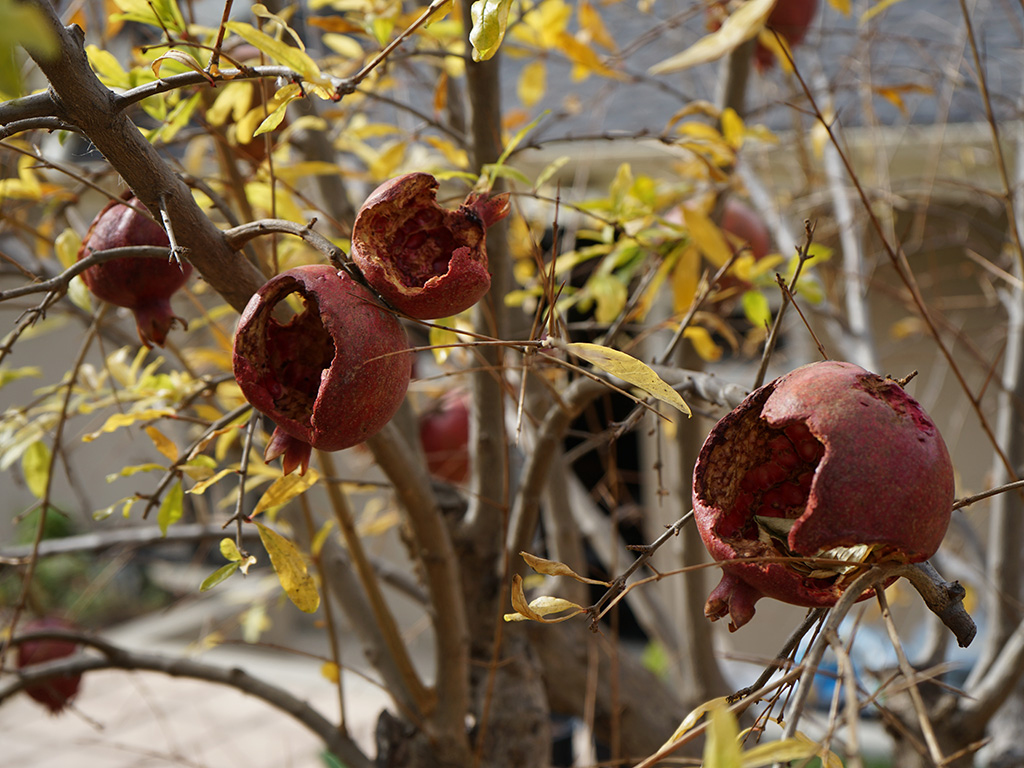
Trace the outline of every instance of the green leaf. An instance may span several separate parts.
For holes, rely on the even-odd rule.
[[[472,28],[470,32],[469,39],[473,47],[472,57],[474,61],[483,61],[492,58],[497,51],[503,39],[507,26],[512,0],[476,0],[471,7]]]
[[[308,573],[305,561],[298,549],[288,540],[265,525],[256,523],[260,537],[282,586],[291,601],[303,612],[314,613],[319,606],[320,598],[313,579]]]
[[[240,568],[239,562],[230,562],[217,570],[205,579],[200,586],[200,592],[205,592],[224,581]]]
[[[26,366],[14,369],[10,369],[0,366],[0,389],[7,384],[27,377],[37,378],[42,375],[42,371],[39,367],[33,366]]]
[[[650,395],[676,408],[689,416],[693,413],[681,396],[657,375],[649,366],[625,353],[611,348],[589,343],[567,343],[553,339],[553,346],[564,349],[574,355],[646,392]]]
[[[757,328],[763,328],[767,325],[771,325],[772,317],[768,301],[764,294],[757,290],[748,290],[742,296],[741,301],[745,316],[752,325]]]
[[[47,445],[39,439],[27,447],[22,456],[22,469],[28,489],[37,498],[42,499],[46,492],[49,476],[52,455]]]
[[[183,494],[182,485],[180,480],[173,485],[164,498],[160,506],[157,521],[163,535],[166,536],[169,526],[180,520],[183,514]]]

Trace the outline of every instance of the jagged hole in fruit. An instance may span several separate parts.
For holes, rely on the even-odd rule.
[[[274,305],[272,317],[267,326],[268,369],[277,374],[276,386],[273,390],[275,404],[283,414],[300,421],[307,421],[319,392],[324,371],[330,368],[336,352],[334,342],[322,322],[316,297],[295,291],[284,296]],[[280,321],[276,319],[290,311],[287,301],[290,296],[297,297],[303,308],[288,320]]]
[[[424,209],[400,224],[395,242],[396,252],[403,254],[403,258],[397,261],[403,283],[409,287],[422,287],[431,278],[448,272],[450,257],[455,250],[468,244],[457,240],[444,222],[445,212],[439,209]]]

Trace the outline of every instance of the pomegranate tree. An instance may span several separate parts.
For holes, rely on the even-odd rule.
[[[173,314],[169,298],[185,284],[192,270],[191,264],[155,258],[135,258],[127,257],[110,260],[90,267],[82,273],[83,282],[95,296],[114,305],[130,309],[134,314],[140,339],[147,346],[163,346],[169,331],[177,321],[185,328],[185,321]],[[169,240],[163,228],[152,219],[137,210],[144,208],[137,198],[131,197],[125,202],[109,202],[93,220],[78,254],[79,260],[95,251],[131,246],[169,247]]]
[[[954,492],[953,468],[944,441],[927,413],[898,384],[849,363],[827,361],[804,366],[756,390],[712,429],[700,452],[694,468],[693,501],[696,522],[709,553],[722,564],[723,577],[708,599],[704,612],[712,621],[729,614],[733,631],[752,619],[755,601],[765,596],[805,607],[833,606],[862,563],[923,562],[938,549],[949,523]],[[748,562],[753,558],[788,558],[783,562]]]
[[[486,229],[506,216],[509,210],[507,193],[492,197],[472,192],[457,210],[444,209],[435,201],[439,182],[427,173],[412,173],[391,180],[378,187],[363,204],[353,226],[351,256],[370,286],[393,307],[411,317],[425,320],[451,316],[471,307],[487,293],[490,283],[486,245]]]
[[[410,380],[412,358],[404,330],[392,313],[385,310],[371,292],[343,272],[327,265],[310,265],[289,270],[269,280],[252,298],[240,318],[235,337],[233,363],[235,377],[247,401],[277,423],[264,455],[268,462],[282,455],[285,474],[297,468],[306,471],[312,448],[332,451],[350,447],[371,437],[389,421],[402,402]],[[301,311],[284,320],[290,308],[285,299],[293,296],[301,300]]]
[[[78,693],[82,676],[78,674],[70,675],[57,675],[25,687],[25,691],[30,697],[44,706],[53,714],[60,714]],[[44,639],[25,640],[18,645],[16,665],[20,669],[71,656],[78,651],[78,643],[64,639],[48,638]],[[71,631],[75,629],[74,625],[64,619],[50,617],[27,621],[21,629],[25,634],[57,630]]]

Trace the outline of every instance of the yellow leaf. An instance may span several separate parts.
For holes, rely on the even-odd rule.
[[[730,107],[725,109],[721,116],[721,121],[722,135],[728,144],[735,150],[739,150],[742,146],[744,140],[745,130],[744,122],[737,112]]]
[[[739,768],[742,764],[742,750],[738,739],[739,733],[738,723],[734,714],[728,710],[724,704],[720,703],[710,709],[704,752],[704,768]]]
[[[727,18],[719,29],[702,38],[689,48],[682,52],[665,60],[650,68],[650,74],[658,75],[676,72],[701,64],[717,60],[757,35],[764,26],[768,17],[774,8],[777,0],[748,0]]]
[[[129,465],[122,468],[117,472],[108,474],[105,479],[107,483],[111,483],[122,477],[130,477],[143,472],[166,471],[166,467],[160,464],[154,463],[146,463],[139,465]]]
[[[234,562],[238,562],[242,560],[242,556],[235,541],[229,538],[225,538],[220,541],[219,547],[221,554],[229,561]]]
[[[719,697],[701,704],[688,713],[672,735],[665,743],[662,748],[666,747],[670,745],[681,738],[696,725],[701,718],[709,711],[715,708],[726,706],[727,702],[726,697]]]
[[[859,21],[862,26],[876,16],[882,13],[892,6],[903,0],[881,0],[874,4],[866,11],[862,14]]]
[[[610,586],[610,582],[590,579],[582,576],[573,571],[568,565],[560,562],[548,560],[531,554],[524,551],[520,553],[529,567],[541,574],[552,576],[566,576],[582,583],[597,585]]]
[[[578,17],[581,28],[585,30],[594,42],[611,51],[618,50],[615,42],[609,33],[597,9],[587,0],[583,0],[578,7]]]
[[[261,540],[269,556],[273,567],[286,593],[295,606],[305,613],[314,613],[319,606],[320,598],[313,579],[308,573],[306,564],[301,554],[292,543],[271,529],[259,523],[256,523]]]
[[[806,741],[794,738],[759,744],[743,752],[740,764],[743,768],[756,768],[777,763],[786,763],[790,761],[803,760],[814,757],[819,753],[822,747],[805,737]],[[839,766],[843,765],[839,761]]]
[[[282,505],[305,492],[319,480],[319,474],[313,469],[308,469],[305,475],[292,474],[280,477],[271,484],[261,497],[251,515],[254,517],[262,512]]]
[[[685,338],[689,339],[693,345],[695,350],[702,359],[709,362],[714,362],[720,359],[723,353],[722,348],[715,343],[707,329],[699,326],[690,326],[685,329],[683,334]]]
[[[82,438],[83,442],[91,442],[103,434],[115,431],[122,427],[131,425],[139,421],[149,421],[173,415],[174,410],[163,408],[165,409],[147,409],[130,413],[119,413],[111,415],[100,429],[86,435]]]
[[[407,145],[404,141],[387,143],[383,150],[370,162],[370,172],[375,179],[384,179],[393,175],[404,159]]]
[[[673,272],[672,279],[673,312],[677,314],[687,311],[691,305],[696,294],[700,279],[700,254],[697,248],[691,243],[685,247]]]
[[[70,228],[66,228],[57,237],[55,241],[55,252],[62,266],[66,269],[73,265],[77,260],[77,255],[82,243],[81,239],[75,231]]]
[[[178,459],[178,450],[174,442],[167,437],[158,429],[153,425],[145,427],[145,431],[152,441],[159,452],[167,458],[172,463]]]
[[[773,59],[778,62],[783,71],[790,75],[793,71],[793,66],[791,62],[793,54],[786,38],[782,35],[777,36],[774,32],[767,29],[762,29],[759,33],[757,37],[759,44],[770,52]]]
[[[22,469],[28,490],[38,499],[42,499],[46,492],[49,480],[49,475],[52,455],[47,445],[38,439],[27,447],[22,456]]]
[[[733,251],[721,229],[713,223],[711,219],[701,211],[694,207],[684,205],[682,209],[685,225],[693,241],[702,254],[716,269],[722,267],[733,256]]]
[[[530,62],[523,67],[517,83],[517,94],[522,104],[528,108],[534,106],[543,98],[546,88],[546,64],[541,58]]]
[[[224,124],[229,118],[235,121],[240,120],[250,109],[254,95],[254,89],[252,83],[248,81],[237,81],[219,85],[219,93],[211,106],[206,110],[205,117],[209,124],[218,127]]]
[[[587,283],[587,294],[596,301],[596,308],[594,312],[594,318],[598,323],[607,324],[613,323],[625,307],[628,300],[628,289],[622,281],[612,274],[597,272]]]
[[[516,609],[516,613],[505,614],[503,618],[507,622],[514,622],[530,620],[545,623],[557,623],[571,618],[585,611],[581,606],[564,599],[548,596],[544,596],[527,603],[524,590],[522,577],[517,574],[513,577],[511,596],[512,606]],[[551,619],[545,617],[555,614],[560,614],[566,611],[571,613]]]
[[[196,495],[202,495],[211,486],[227,475],[234,474],[237,470],[233,468],[223,469],[208,477],[194,484],[187,492]]]
[[[562,32],[558,37],[557,44],[562,53],[571,61],[586,72],[598,74],[613,79],[624,81],[630,79],[623,73],[612,69],[604,63],[592,47],[579,41],[576,37],[567,32]],[[573,79],[582,79],[577,76]]]
[[[225,24],[226,28],[235,33],[280,64],[293,70],[304,79],[316,82],[322,78],[319,68],[311,57],[302,50],[275,39],[246,23],[235,21],[230,21]]]
[[[475,0],[471,6],[472,28],[469,35],[470,42],[473,47],[472,57],[474,61],[482,61],[490,59],[497,51],[503,39],[507,26],[512,0]]]
[[[453,166],[457,168],[464,169],[468,168],[469,162],[466,150],[457,146],[451,141],[435,136],[428,136],[424,138],[429,144],[442,153],[446,160]]]
[[[681,396],[658,376],[651,368],[639,360],[623,352],[611,348],[584,342],[568,344],[556,339],[552,339],[553,345],[564,349],[574,355],[646,392],[652,396],[680,410],[688,416],[692,415],[690,409]]]
[[[321,675],[331,683],[337,683],[340,679],[340,668],[335,662],[325,662],[321,668]]]
[[[836,10],[840,12],[845,16],[849,16],[851,12],[851,5],[850,0],[829,0],[829,4]]]

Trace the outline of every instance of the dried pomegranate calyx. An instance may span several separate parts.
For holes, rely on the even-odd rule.
[[[412,173],[385,182],[368,197],[356,218],[352,235],[352,257],[371,287],[399,311],[418,319],[433,319],[454,315],[469,308],[485,295],[490,285],[486,247],[486,229],[507,215],[509,209],[507,193],[492,197],[472,192],[455,211],[441,207],[436,200],[438,181],[427,173]]]

